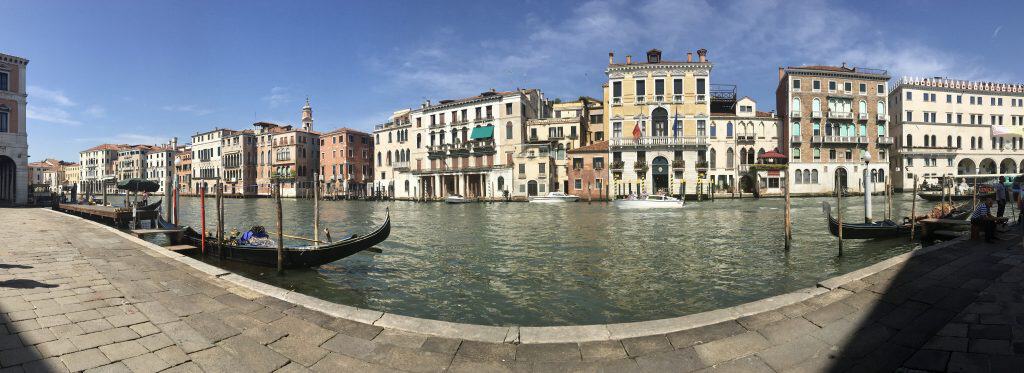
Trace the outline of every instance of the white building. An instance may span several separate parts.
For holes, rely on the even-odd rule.
[[[146,166],[146,179],[156,182],[161,186],[157,194],[165,194],[165,183],[167,179],[175,177],[174,161],[177,145],[177,138],[174,138],[168,145],[154,148],[149,151],[145,156]]]
[[[102,144],[80,152],[80,175],[78,188],[79,194],[91,193],[93,195],[99,195],[103,194],[103,187],[106,186],[108,194],[116,191],[117,169],[116,165],[119,151],[130,148],[130,145],[118,144]]]
[[[889,98],[891,116],[894,124],[893,133],[899,144],[899,149],[892,163],[895,189],[912,190],[914,176],[918,176],[918,182],[935,184],[940,176],[953,176],[958,181],[964,179],[971,181],[978,176],[981,183],[993,179],[999,175],[1016,176],[1024,172],[1024,139],[1019,135],[1024,129],[1024,85],[954,80],[942,78],[902,78],[891,88]],[[1004,136],[992,136],[993,125],[1009,127],[1018,134]]]
[[[196,134],[192,136],[192,191],[197,194],[202,187],[210,188],[221,179],[223,173],[222,154],[223,139],[236,133],[236,131],[225,129],[216,129],[211,131]]]
[[[716,193],[753,193],[754,181],[755,177],[751,172],[751,165],[758,163],[758,156],[779,147],[779,135],[778,120],[774,112],[759,112],[756,101],[746,96],[737,100],[733,92],[731,101],[727,95],[714,96],[712,103],[711,123],[708,134],[707,179],[711,181]],[[762,193],[768,194],[779,193],[782,179],[778,171],[762,171],[757,180]],[[703,193],[708,193],[706,186]],[[742,190],[743,185],[748,188]]]
[[[26,112],[27,107],[26,78],[26,67],[29,61],[22,58],[4,54],[0,54],[0,205],[19,205],[28,203],[28,161],[29,155],[28,150]]]

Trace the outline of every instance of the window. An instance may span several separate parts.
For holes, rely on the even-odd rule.
[[[681,95],[684,93],[683,86],[683,80],[681,79],[674,79],[673,84],[673,94],[677,95]]]
[[[544,175],[542,174],[546,174],[546,163],[538,163],[538,173]]]
[[[639,97],[640,96],[644,96],[646,95],[645,88],[646,81],[644,80],[636,80],[635,83],[635,87],[636,91],[635,95]]]
[[[884,95],[886,90],[885,89],[885,85],[883,84],[878,84],[876,88],[878,96],[879,95]]]
[[[910,101],[912,100],[912,92],[910,91],[906,91],[905,96],[905,100]]]
[[[728,138],[732,138],[733,136],[734,127],[732,122],[727,122],[726,127],[726,137]]]
[[[821,134],[821,127],[820,122],[817,122],[817,121],[812,123],[812,135],[815,136],[820,136]]]
[[[0,112],[0,133],[4,133],[9,132],[9,112],[3,111],[4,112]]]
[[[0,72],[0,90],[4,91],[8,91],[9,89],[9,74],[5,72]]]
[[[505,107],[506,115],[513,115],[513,107],[512,103],[506,103]]]
[[[582,188],[582,180],[580,179],[575,179],[574,184],[574,189],[579,190],[583,189]]]
[[[604,169],[604,158],[602,157],[595,157],[593,160],[593,169],[597,170],[601,170]]]
[[[613,126],[612,131],[613,131],[612,138],[620,138],[622,135],[622,123],[620,122],[613,122],[612,125]]]
[[[835,81],[829,81],[828,84],[828,88],[830,92],[832,92],[836,91],[836,88],[837,86]]]
[[[816,160],[820,160],[821,158],[821,149],[819,148],[814,148],[813,151],[813,159]]]
[[[867,92],[865,83],[860,83],[859,86],[859,93],[864,94],[868,93]]]
[[[848,82],[845,82],[844,85],[844,91],[847,92],[851,92],[852,90],[852,83]]]
[[[506,135],[506,139],[513,139],[513,127],[511,122],[507,122],[506,126],[505,127]]]
[[[913,112],[909,110],[906,111],[905,120],[909,122],[912,121],[913,121]]]
[[[792,82],[792,89],[795,91],[799,91],[801,87],[801,81],[798,79],[794,79]]]
[[[655,82],[655,90],[654,94],[657,95],[664,95],[664,80],[662,79],[656,79]]]
[[[710,129],[710,137],[714,138],[715,137],[717,136],[717,125],[714,123],[712,123]]]
[[[705,120],[697,120],[697,136],[700,137],[704,137],[705,135]]]
[[[837,154],[836,149],[829,149],[829,159],[832,160],[836,160],[837,156]]]

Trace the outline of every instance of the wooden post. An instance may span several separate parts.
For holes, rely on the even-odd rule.
[[[314,172],[314,186],[313,190],[314,208],[314,226],[313,239],[319,243],[320,210],[319,209],[320,191],[319,174]]]
[[[277,243],[277,272],[279,275],[283,274],[283,231],[283,219],[281,203],[281,190],[280,181],[275,181],[274,196],[275,200],[276,220],[278,234],[276,245]]]
[[[173,192],[174,193],[173,206],[173,224],[177,225],[181,224],[179,222],[179,189],[175,188]]]
[[[206,230],[206,225],[205,202],[205,185],[200,189],[201,215],[201,251],[205,256]]]
[[[223,244],[224,236],[224,211],[223,184],[218,181],[216,188],[217,229],[217,241],[218,255],[221,259],[225,258],[225,253]]]
[[[785,171],[785,219],[785,223],[784,227],[785,231],[785,250],[789,251],[791,247],[792,234],[791,227],[791,211],[790,188],[790,174],[788,168]]]
[[[916,226],[916,206],[918,178],[916,174],[914,176],[913,194],[912,203],[911,218],[910,216],[911,222],[911,228],[910,241],[913,242],[915,234]]]
[[[843,254],[843,217],[842,204],[843,198],[842,193],[842,189],[839,184],[839,174],[837,173],[835,178],[836,194],[837,200],[838,234],[838,249],[840,258]]]
[[[973,195],[972,199],[973,203],[972,207],[972,211],[975,211],[977,208],[977,189],[978,191],[977,184],[977,177],[975,177],[974,182]]]

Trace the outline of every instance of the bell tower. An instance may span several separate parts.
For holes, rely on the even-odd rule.
[[[308,96],[306,102],[302,109],[302,114],[301,121],[303,130],[308,131],[312,131],[313,120],[312,115],[312,110],[310,104]]]

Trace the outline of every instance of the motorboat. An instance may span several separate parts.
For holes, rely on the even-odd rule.
[[[446,197],[445,202],[451,204],[457,204],[468,203],[472,202],[471,200],[464,197],[460,195],[453,194]]]
[[[579,201],[580,197],[573,195],[568,195],[562,192],[554,191],[555,192],[550,192],[545,196],[532,196],[528,198],[529,202],[542,203],[555,203],[570,202],[574,202]]]
[[[657,208],[680,208],[684,207],[684,202],[680,199],[669,196],[657,195],[651,195],[633,199],[625,199],[615,200],[613,203],[616,207],[623,208],[644,209]]]

